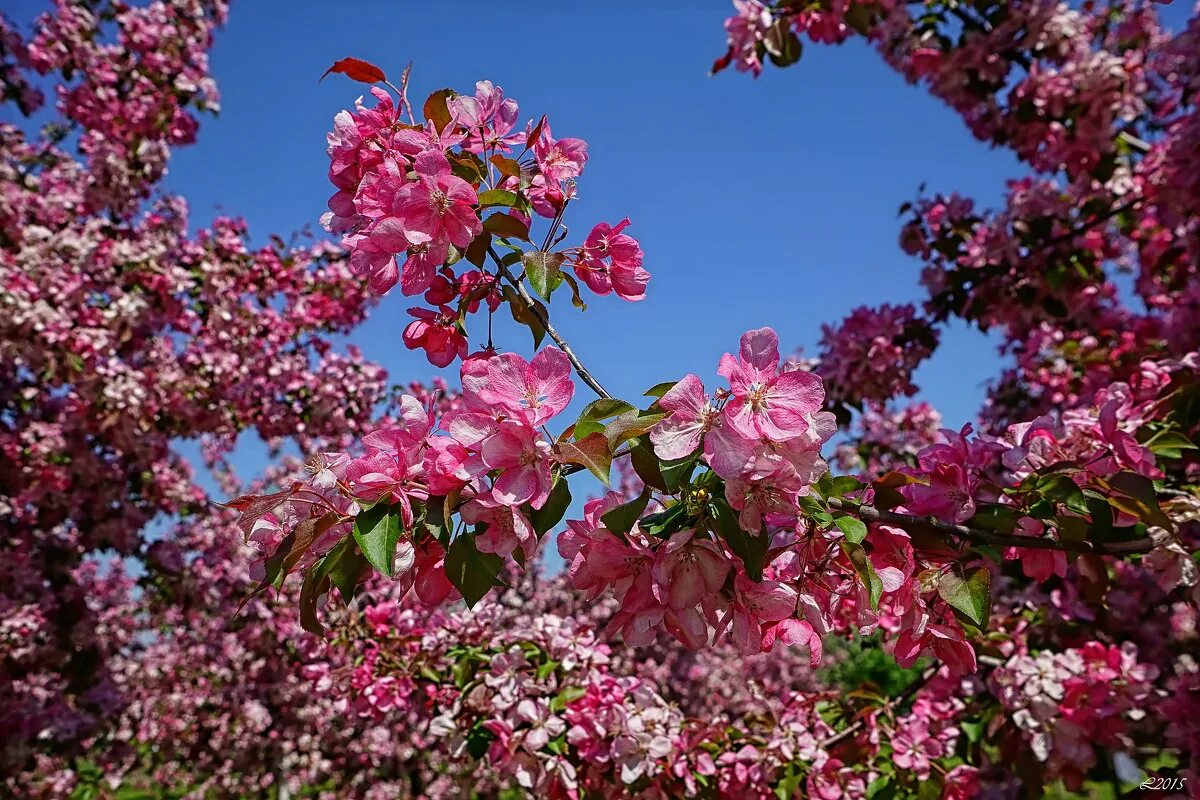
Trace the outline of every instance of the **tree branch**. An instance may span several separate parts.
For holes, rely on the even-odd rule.
[[[557,346],[568,358],[581,380],[602,398],[610,399],[612,397],[583,364],[567,342],[550,323],[548,314],[530,295],[522,282],[516,281],[490,244],[487,251],[497,267],[499,274],[513,286]]]
[[[932,516],[922,516],[879,509],[842,498],[828,498],[829,507],[854,515],[865,521],[890,523],[905,528],[931,529],[937,533],[959,539],[985,544],[1080,553],[1091,553],[1103,555],[1124,555],[1150,552],[1155,546],[1155,541],[1150,537],[1124,542],[1116,542],[1107,544],[1082,541],[1057,540],[1003,534],[946,522]]]

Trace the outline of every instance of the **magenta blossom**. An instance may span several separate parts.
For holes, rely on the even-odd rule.
[[[643,252],[637,240],[621,232],[631,223],[627,217],[614,227],[606,223],[598,223],[588,236],[574,266],[575,273],[597,294],[604,295],[614,292],[624,300],[637,301],[644,299],[650,275],[642,266]]]
[[[502,503],[490,495],[484,494],[471,499],[461,510],[462,521],[473,524],[486,523],[486,531],[476,537],[476,546],[480,552],[491,553],[504,557],[511,555],[519,547],[526,561],[533,556],[538,544],[535,532],[528,521],[516,506]]]
[[[804,435],[809,429],[812,416],[820,411],[825,396],[820,378],[814,374],[802,371],[779,372],[778,334],[771,328],[762,328],[742,334],[739,358],[727,353],[721,359],[718,372],[730,382],[732,396],[724,409],[724,421],[742,436],[752,439],[763,437],[776,441],[784,441]]]
[[[730,569],[730,563],[718,546],[710,539],[697,537],[695,531],[689,530],[673,534],[667,543],[656,549],[652,573],[655,580],[655,593],[659,600],[675,610],[693,609],[705,595],[719,592]]]
[[[588,147],[584,140],[576,138],[554,139],[552,135],[550,125],[546,122],[539,139],[534,145],[534,153],[540,171],[549,181],[560,181],[577,177],[581,174],[588,157],[587,151]]]
[[[412,164],[419,178],[398,195],[394,211],[405,227],[410,242],[418,245],[444,235],[455,247],[464,248],[483,230],[475,208],[478,201],[476,193],[470,184],[452,174],[448,159],[442,152],[430,151],[417,155]]]
[[[763,626],[791,617],[796,612],[798,595],[795,589],[783,583],[769,580],[755,582],[740,573],[734,581],[734,599],[725,621],[732,619],[732,640],[743,654],[750,655],[762,652],[764,639]]]
[[[467,350],[467,341],[458,324],[458,315],[449,307],[443,306],[437,311],[421,308],[411,308],[408,313],[417,319],[405,328],[401,338],[409,349],[424,349],[430,362],[437,367],[447,366],[456,358],[465,357]]]

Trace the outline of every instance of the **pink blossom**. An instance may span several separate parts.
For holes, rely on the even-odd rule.
[[[559,413],[569,404],[574,392],[570,363],[565,354],[554,348],[541,349],[529,363],[516,354],[504,353],[486,361],[486,382],[479,388],[478,397],[485,403],[494,405],[506,410],[515,419],[521,420],[532,427],[540,426]]]
[[[466,181],[452,174],[448,160],[442,152],[426,151],[417,156],[412,163],[418,179],[397,196],[394,212],[401,221],[410,241],[417,245],[445,236],[455,247],[464,248],[483,230],[475,208],[478,201],[475,191]]]
[[[797,591],[786,584],[769,580],[754,582],[739,573],[734,582],[734,599],[726,620],[732,619],[732,640],[743,654],[751,655],[762,651],[764,639],[763,631],[764,625],[788,618],[796,612]]]
[[[730,569],[730,564],[718,546],[711,539],[697,537],[695,531],[688,530],[673,534],[667,543],[657,548],[653,570],[656,594],[660,600],[674,610],[694,608],[705,594],[714,594],[720,590]]]
[[[519,505],[528,502],[535,508],[541,508],[549,495],[552,485],[550,445],[531,426],[514,422],[504,422],[498,431],[483,442],[481,453],[484,462],[489,468],[502,470],[493,487],[493,495],[499,502],[509,505]]]
[[[705,393],[703,383],[695,374],[688,374],[666,392],[659,400],[659,405],[671,415],[657,424],[650,432],[650,437],[658,457],[667,460],[682,459],[694,452],[700,445],[702,437],[719,422],[720,416],[710,399]]]
[[[441,367],[447,366],[456,358],[463,358],[467,352],[467,341],[459,326],[457,314],[450,307],[442,306],[435,312],[429,309],[411,308],[407,313],[417,318],[405,328],[402,337],[405,344],[409,349],[424,349],[429,360],[433,365]]]
[[[480,552],[491,553],[504,557],[511,555],[519,547],[525,560],[532,558],[537,548],[536,535],[529,522],[515,505],[502,503],[489,495],[480,495],[469,501],[460,512],[463,521],[473,524],[486,523],[486,530],[475,537],[476,545]]]
[[[540,137],[533,148],[540,172],[550,181],[560,181],[577,177],[581,174],[588,157],[587,144],[583,139],[571,138],[555,140],[552,135],[550,126],[547,122],[543,127]]]
[[[624,300],[637,301],[644,299],[650,275],[642,266],[643,252],[637,240],[622,232],[630,223],[629,219],[624,219],[614,227],[606,223],[597,224],[586,239],[574,267],[576,274],[597,294],[606,295],[613,291]]]
[[[820,378],[804,371],[779,372],[778,337],[772,328],[763,328],[742,334],[740,356],[736,358],[728,353],[722,357],[718,372],[730,381],[732,396],[724,409],[724,421],[742,436],[753,439],[761,436],[776,441],[784,441],[804,435],[809,430],[811,417],[820,411],[824,396]]]

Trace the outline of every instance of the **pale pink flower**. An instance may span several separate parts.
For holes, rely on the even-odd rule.
[[[657,455],[663,460],[675,460],[688,456],[699,447],[703,436],[719,423],[720,415],[705,392],[702,381],[695,374],[687,374],[657,401],[664,410],[670,412],[670,416],[657,424],[649,434]]]
[[[489,468],[503,470],[493,486],[493,496],[501,502],[510,505],[519,505],[528,502],[535,508],[541,508],[548,496],[552,485],[550,445],[530,426],[514,422],[504,422],[498,432],[483,442],[481,453],[484,462]]]
[[[529,363],[515,353],[504,353],[486,361],[486,381],[479,387],[478,396],[483,402],[501,407],[509,412],[511,417],[522,420],[531,426],[540,426],[562,411],[569,404],[575,388],[571,379],[571,366],[567,356],[558,349],[548,348],[539,351]]]

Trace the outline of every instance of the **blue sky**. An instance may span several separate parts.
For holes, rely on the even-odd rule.
[[[595,297],[582,314],[559,295],[551,311],[560,330],[613,393],[634,399],[648,386],[694,371],[710,381],[721,353],[735,349],[741,331],[773,325],[787,351],[799,345],[814,353],[822,322],[836,321],[856,305],[920,300],[919,263],[897,249],[897,208],[925,183],[930,191],[959,191],[988,206],[999,200],[1005,179],[1022,174],[1011,156],[974,141],[957,116],[922,91],[909,86],[859,41],[836,47],[807,45],[801,64],[754,79],[731,71],[709,78],[711,60],[723,52],[727,0],[586,4],[527,2],[515,7],[471,0],[432,3],[294,2],[235,2],[228,27],[219,33],[211,64],[222,91],[221,116],[203,120],[198,144],[176,151],[165,186],[189,198],[195,225],[223,212],[245,216],[257,241],[316,224],[330,193],[323,139],[337,110],[350,106],[365,87],[337,76],[316,80],[332,61],[348,55],[369,59],[396,77],[411,59],[413,103],[443,85],[469,92],[477,79],[489,78],[520,102],[524,118],[549,113],[556,136],[580,136],[590,143],[590,158],[568,221],[578,242],[595,222],[631,218],[653,276],[647,301],[635,304]],[[924,392],[955,426],[972,417],[999,362],[992,342],[962,326],[945,335],[942,349],[917,375]],[[350,338],[400,382],[430,377],[436,370],[399,341],[410,302],[397,294],[386,296],[370,320]],[[528,332],[499,324],[497,344],[528,354]],[[44,3],[16,3],[9,16],[28,21]],[[258,457],[252,444],[240,460],[249,468]],[[590,399],[581,385],[575,408]]]
[[[957,191],[995,203],[1007,178],[1019,173],[1012,158],[974,140],[956,116],[926,94],[907,85],[866,46],[808,47],[800,65],[755,79],[731,72],[709,78],[708,66],[723,49],[724,0],[708,2],[607,3],[602,14],[553,3],[525,3],[519,13],[494,3],[289,3],[287,15],[274,3],[237,3],[211,57],[224,105],[219,119],[204,121],[198,145],[177,152],[166,185],[188,197],[197,223],[223,210],[247,216],[256,237],[315,224],[330,192],[323,138],[336,111],[351,105],[365,87],[336,76],[316,82],[329,63],[348,54],[368,59],[395,76],[412,60],[414,101],[445,85],[467,92],[478,79],[489,78],[518,100],[526,117],[548,112],[556,135],[587,138],[591,155],[570,214],[575,241],[595,222],[630,216],[653,276],[647,301],[635,304],[599,297],[581,314],[562,299],[551,308],[559,328],[614,394],[636,397],[650,385],[691,372],[711,377],[720,354],[735,347],[741,331],[765,325],[775,326],[785,347],[815,348],[822,322],[837,320],[855,305],[920,299],[917,262],[898,250],[896,209],[925,182],[931,191]],[[993,346],[980,334],[958,329],[919,377],[926,394],[955,422],[972,416],[982,396],[981,384],[997,368]],[[352,340],[403,382],[434,373],[421,354],[406,351],[400,341],[409,299],[389,295]],[[528,353],[526,331],[499,327],[498,344]]]

